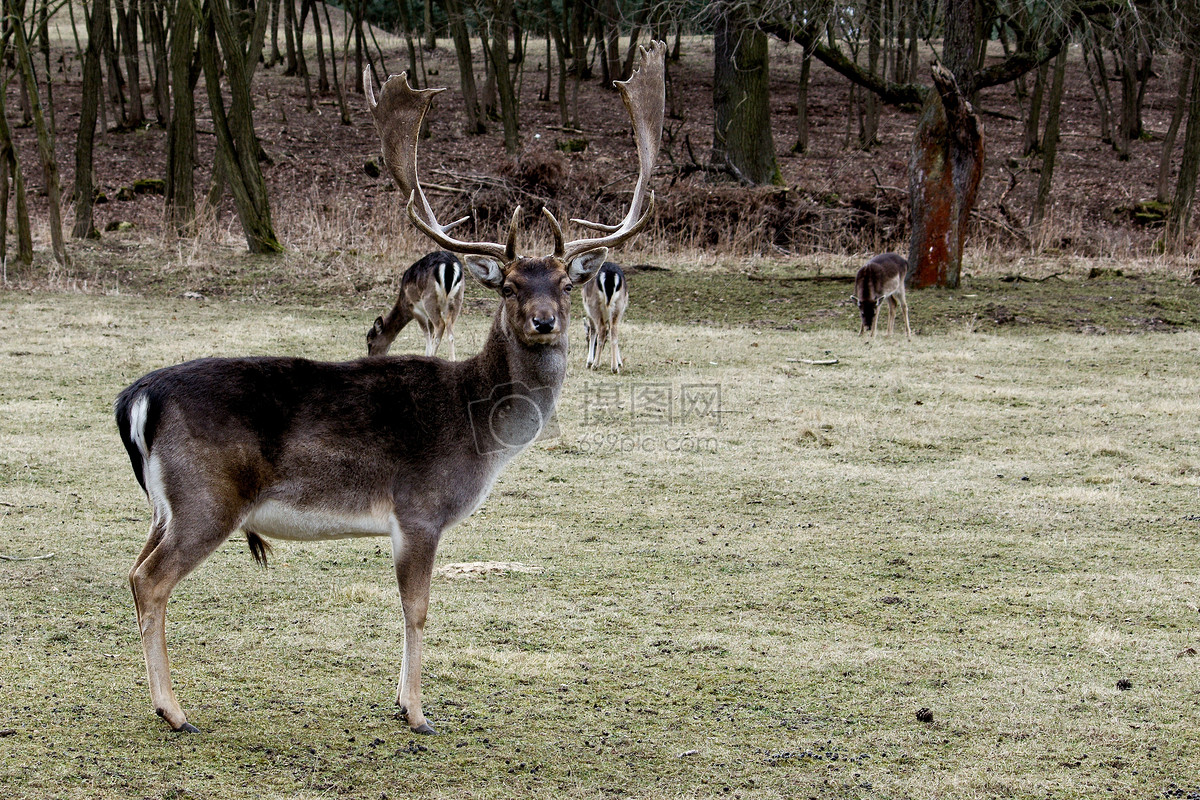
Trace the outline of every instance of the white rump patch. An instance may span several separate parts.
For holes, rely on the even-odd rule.
[[[299,508],[274,500],[267,500],[253,508],[242,522],[241,527],[245,530],[269,537],[301,541],[310,541],[373,536],[391,536],[395,519],[393,515],[352,514],[322,509]]]
[[[141,454],[144,462],[149,459],[149,448],[146,441],[145,428],[148,413],[149,399],[148,394],[142,393],[131,405],[129,411],[129,435]]]

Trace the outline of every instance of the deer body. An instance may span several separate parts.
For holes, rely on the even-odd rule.
[[[588,342],[587,367],[594,368],[598,365],[600,355],[608,338],[612,341],[611,365],[612,372],[619,373],[623,363],[620,353],[618,339],[618,326],[628,303],[628,292],[625,274],[617,263],[605,262],[592,280],[583,286],[581,293],[585,315],[585,330]]]
[[[120,436],[152,510],[149,537],[129,574],[154,708],[175,730],[194,732],[172,689],[165,637],[166,604],[173,588],[237,529],[245,530],[254,558],[265,564],[268,549],[263,537],[306,541],[367,536],[389,536],[405,624],[404,655],[395,700],[415,733],[434,733],[423,713],[421,694],[422,639],[436,548],[443,533],[482,503],[504,466],[534,440],[553,411],[565,377],[571,286],[587,283],[604,262],[609,248],[633,238],[648,222],[654,195],[643,210],[662,127],[665,45],[658,41],[642,51],[643,67],[619,87],[635,128],[641,170],[628,213],[618,226],[577,221],[607,234],[566,242],[553,215],[546,210],[556,241],[552,256],[525,258],[516,253],[516,210],[506,244],[454,240],[434,216],[415,176],[416,145],[421,124],[435,90],[412,91],[403,75],[388,80],[377,103],[367,70],[363,78],[386,161],[399,187],[409,195],[408,214],[416,226],[445,249],[464,254],[471,276],[499,294],[500,302],[483,349],[460,363],[420,356],[370,357],[341,364],[272,357],[203,359],[157,370],[137,380],[117,397],[114,408]]]
[[[407,269],[403,275],[397,300],[387,315],[376,319],[367,335],[368,355],[385,355],[395,338],[410,321],[416,320],[426,337],[425,356],[435,356],[444,335],[448,340],[450,360],[455,359],[454,325],[462,307],[465,283],[462,265],[455,254],[445,251],[438,251],[426,255]]]
[[[911,339],[911,335],[904,282],[908,267],[907,259],[895,253],[884,253],[873,258],[856,273],[854,292],[852,298],[859,308],[861,320],[860,337],[869,329],[873,340],[878,321],[878,308],[886,300],[888,304],[888,335],[893,334],[897,305],[903,308],[907,337]]]

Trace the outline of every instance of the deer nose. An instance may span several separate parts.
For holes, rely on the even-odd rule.
[[[556,318],[553,314],[545,318],[535,316],[532,320],[533,327],[537,333],[542,334],[552,333],[555,327]]]

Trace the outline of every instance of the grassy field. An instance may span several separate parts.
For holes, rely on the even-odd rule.
[[[126,574],[145,537],[149,515],[111,421],[110,401],[126,383],[156,366],[210,354],[287,353],[334,359],[358,357],[374,310],[41,292],[0,292],[0,555],[44,560],[0,561],[0,785],[6,798],[162,797],[751,798],[1200,797],[1200,656],[1200,341],[1193,286],[1111,278],[1078,306],[1111,322],[1043,325],[1036,301],[1055,281],[913,297],[914,340],[860,342],[842,284],[793,284],[720,277],[704,283],[642,273],[643,299],[624,336],[626,375],[583,372],[580,320],[557,429],[505,472],[484,507],[445,538],[438,564],[491,560],[537,567],[479,578],[436,576],[426,642],[425,711],[442,736],[413,737],[391,707],[404,631],[386,541],[279,545],[269,571],[256,568],[237,535],[174,592],[168,629],[177,692],[201,736],[172,735],[151,711]],[[734,291],[753,284],[782,297],[808,290],[820,301],[770,314]],[[485,331],[485,315],[473,305],[460,324],[459,353],[474,353]],[[748,310],[713,320],[719,301],[746,300]],[[417,333],[405,331],[394,352],[417,350]],[[1140,324],[1136,305],[1174,334]],[[699,313],[677,299],[710,295]]]

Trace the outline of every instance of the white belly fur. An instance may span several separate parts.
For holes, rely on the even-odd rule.
[[[373,536],[391,536],[396,524],[395,515],[347,514],[327,510],[298,508],[273,500],[267,500],[251,510],[241,525],[243,529],[268,537],[304,541],[310,541]]]

